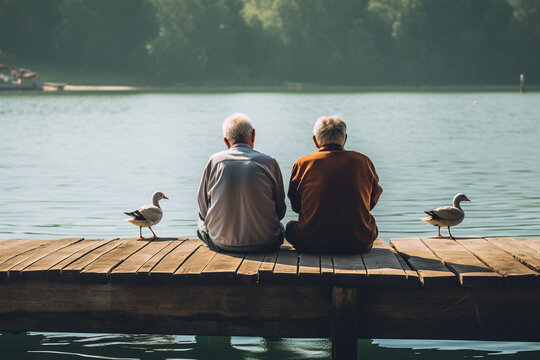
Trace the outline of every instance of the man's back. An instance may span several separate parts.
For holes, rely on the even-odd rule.
[[[283,217],[286,209],[284,198],[283,182],[280,170],[276,160],[269,156],[253,150],[247,144],[235,144],[228,150],[215,154],[211,157],[205,169],[199,190],[198,200],[200,212],[212,241],[224,247],[253,247],[269,245],[277,242],[282,233],[280,221]]]
[[[287,236],[293,237],[295,247],[301,251],[321,253],[343,253],[360,252],[366,250],[377,236],[378,230],[374,218],[369,212],[375,205],[382,191],[378,183],[378,176],[372,163],[368,157],[358,152],[344,150],[342,146],[331,144],[320,147],[318,152],[300,158],[293,167],[288,194],[294,211],[299,213],[299,219],[292,229],[287,231]]]

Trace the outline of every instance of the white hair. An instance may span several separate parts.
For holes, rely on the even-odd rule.
[[[238,143],[246,141],[251,136],[253,129],[253,125],[251,121],[248,116],[242,113],[234,113],[225,119],[223,123],[223,136],[228,139],[232,143]]]
[[[333,116],[322,117],[318,118],[315,124],[314,129],[314,135],[319,146],[329,144],[335,144],[344,145],[346,138],[346,122],[337,115],[331,115]]]

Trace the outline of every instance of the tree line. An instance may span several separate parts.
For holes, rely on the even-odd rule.
[[[515,84],[520,73],[525,73],[529,82],[540,82],[540,0],[164,0],[0,0],[0,55],[29,59],[41,63],[76,66],[89,71],[115,71],[130,74],[146,74],[153,81],[166,84],[277,84],[288,82],[340,85],[474,85]]]

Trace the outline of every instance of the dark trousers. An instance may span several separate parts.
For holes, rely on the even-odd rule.
[[[198,223],[197,234],[200,240],[207,244],[210,249],[216,252],[246,253],[247,252],[261,252],[273,250],[279,248],[283,244],[284,236],[284,229],[281,223],[281,233],[279,238],[277,242],[273,244],[266,245],[252,246],[226,246],[218,244],[212,240],[209,234],[208,229],[202,220],[199,219]]]
[[[298,239],[296,233],[297,235],[297,228],[298,221],[292,220],[287,223],[285,232],[285,236],[288,242],[293,245],[295,249],[301,252],[319,254],[351,254],[369,252],[372,248],[373,242],[370,243],[361,248],[353,248],[349,249],[339,248],[320,248],[315,239],[310,242],[303,239]]]

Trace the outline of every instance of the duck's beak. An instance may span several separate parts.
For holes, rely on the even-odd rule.
[[[169,200],[169,198],[165,196],[162,198]]]
[[[466,197],[465,201],[471,202],[471,200],[467,198]]]

